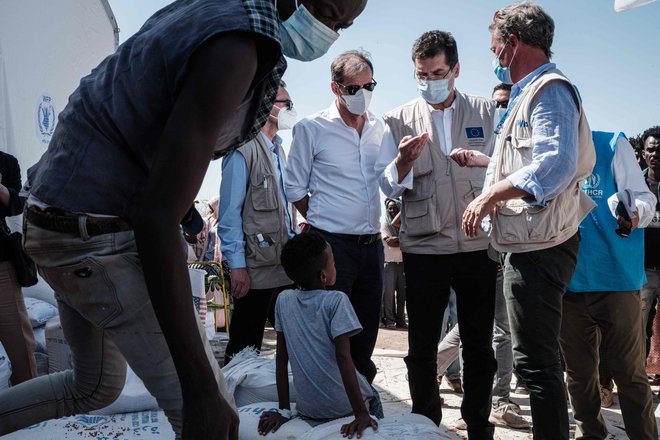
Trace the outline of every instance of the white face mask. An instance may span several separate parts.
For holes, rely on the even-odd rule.
[[[278,130],[291,130],[297,121],[297,113],[294,108],[290,110],[287,108],[281,108],[278,114],[277,118],[277,122]]]
[[[367,90],[363,88],[358,91],[355,95],[340,95],[350,113],[358,116],[364,114],[367,110],[371,101],[373,92]]]
[[[507,108],[497,108],[495,109],[495,113],[494,122],[495,126],[499,126],[498,125],[502,120],[507,111]]]
[[[303,6],[298,4],[298,0],[296,0],[296,9],[290,17],[284,22],[280,21],[280,35],[282,50],[285,56],[302,61],[310,61],[318,58],[325,54],[333,43],[338,39],[339,34],[325,25],[317,19]],[[277,8],[277,0],[274,7]]]

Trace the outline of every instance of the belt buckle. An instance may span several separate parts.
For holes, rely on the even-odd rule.
[[[358,244],[365,245],[371,244],[373,241],[373,235],[371,234],[363,234],[358,236]]]

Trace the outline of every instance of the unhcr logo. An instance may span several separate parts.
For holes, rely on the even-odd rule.
[[[603,190],[599,188],[600,183],[601,179],[599,174],[591,174],[588,178],[583,181],[582,186],[582,190],[589,196],[593,198],[601,198],[603,195]]]

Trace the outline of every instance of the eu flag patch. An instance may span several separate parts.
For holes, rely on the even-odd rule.
[[[483,127],[466,127],[465,130],[466,130],[466,134],[468,139],[482,138],[483,139],[485,137]]]

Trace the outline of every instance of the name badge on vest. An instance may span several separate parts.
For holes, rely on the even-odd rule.
[[[485,138],[484,131],[483,127],[466,127],[465,129],[468,142],[468,146],[472,148],[483,147],[485,146]]]

